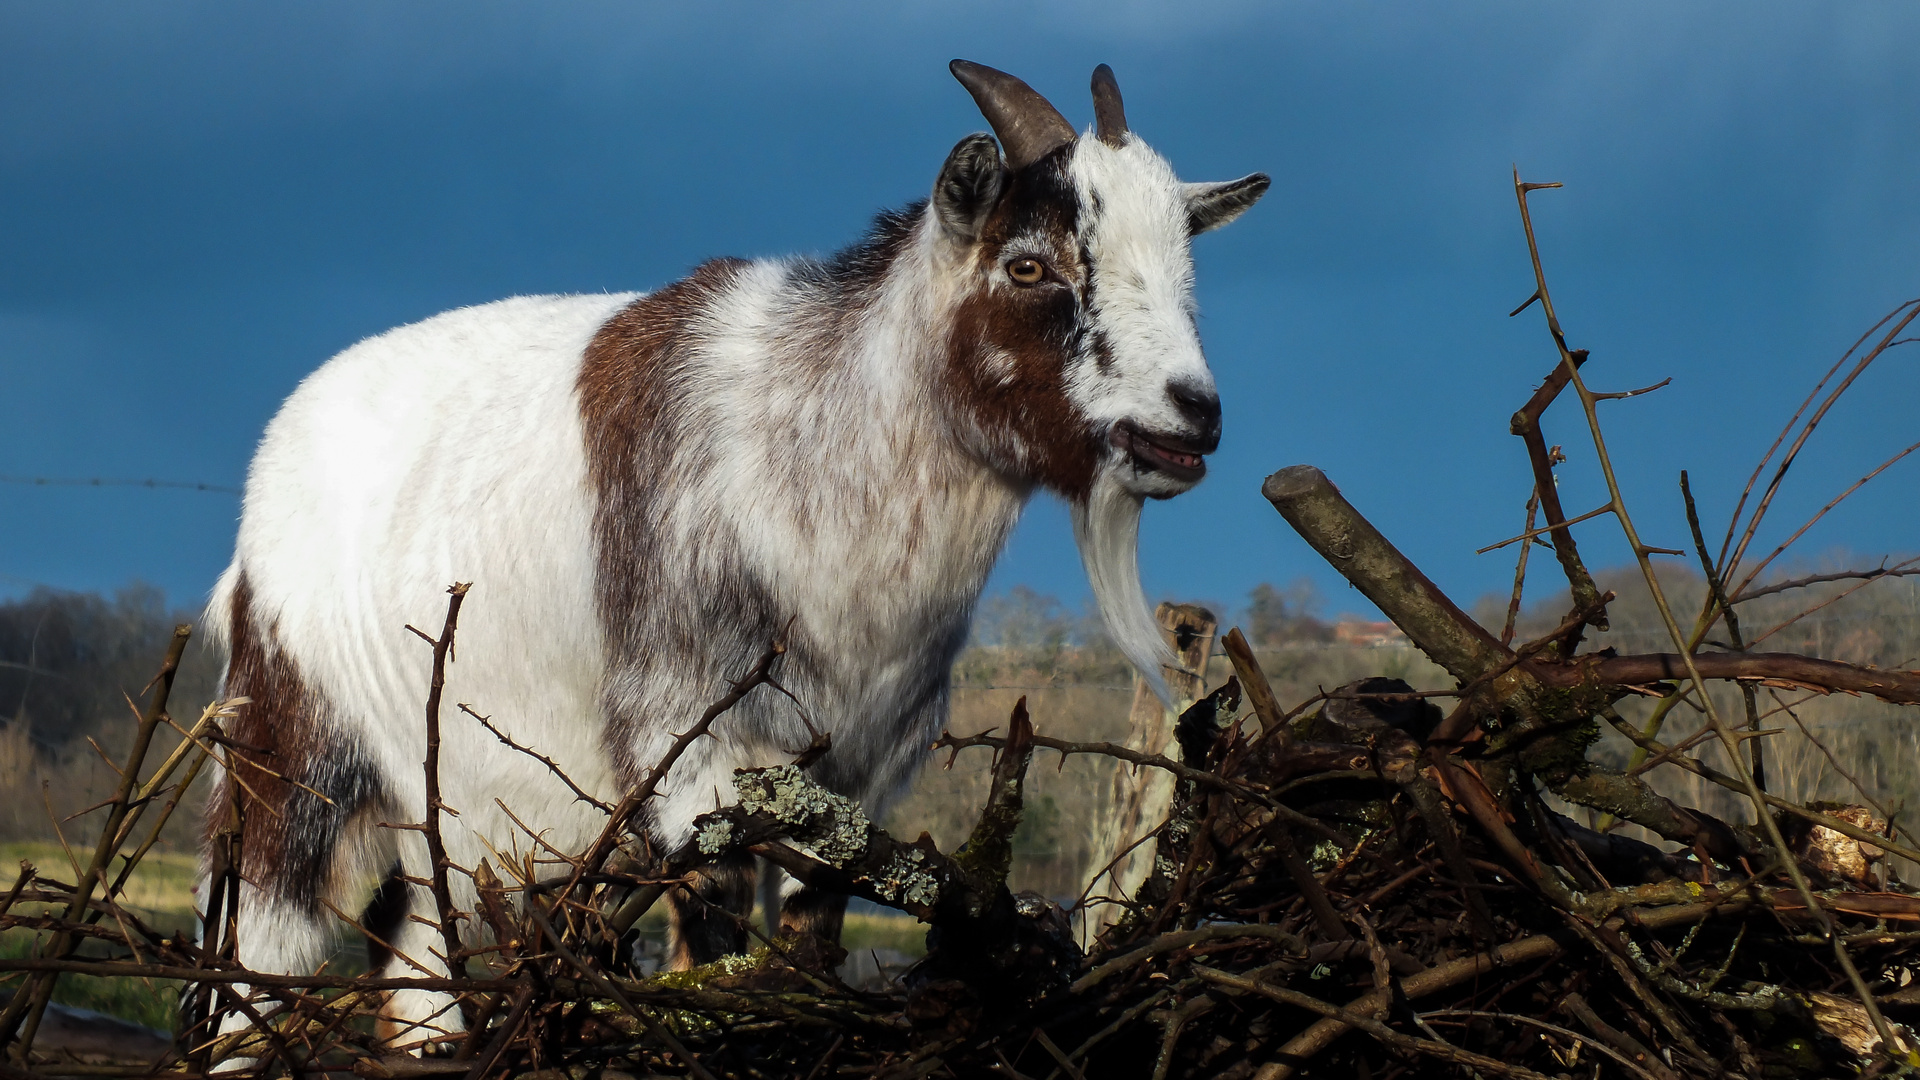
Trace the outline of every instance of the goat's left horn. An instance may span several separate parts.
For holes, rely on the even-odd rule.
[[[1096,122],[1096,133],[1101,142],[1119,149],[1128,130],[1121,93],[1112,69],[1104,62],[1094,70],[1092,78],[1092,92]]]
[[[950,63],[950,70],[969,92],[1001,142],[1010,169],[1018,170],[1032,164],[1061,146],[1073,142],[1077,136],[1075,129],[1054,106],[1023,81],[1007,73],[968,61],[956,59]]]

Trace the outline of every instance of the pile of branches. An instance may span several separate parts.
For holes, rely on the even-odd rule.
[[[1920,863],[1920,842],[1873,805],[1800,804],[1766,790],[1757,694],[1787,688],[1920,705],[1920,675],[1745,648],[1736,605],[1767,591],[1741,560],[1787,465],[1838,394],[1920,314],[1920,301],[1896,309],[1838,387],[1806,417],[1745,522],[1714,557],[1694,520],[1695,552],[1712,588],[1690,631],[1677,622],[1650,559],[1668,553],[1641,542],[1608,464],[1595,403],[1579,372],[1586,354],[1567,348],[1535,254],[1536,281],[1559,363],[1513,422],[1536,468],[1512,611],[1533,545],[1551,545],[1569,581],[1573,610],[1550,634],[1520,644],[1476,625],[1310,466],[1276,472],[1262,490],[1288,522],[1456,681],[1442,692],[1371,678],[1284,708],[1238,630],[1225,639],[1235,676],[1177,718],[1177,758],[1041,735],[1021,701],[1003,733],[942,737],[936,748],[992,750],[991,781],[975,830],[956,851],[892,836],[808,774],[831,741],[823,733],[792,763],[738,773],[736,802],[702,817],[682,850],[655,850],[637,822],[681,755],[747,694],[779,692],[776,642],[616,805],[594,800],[607,823],[591,847],[456,865],[444,855],[438,782],[441,685],[465,588],[456,585],[434,653],[426,767],[426,838],[443,949],[416,977],[260,974],[237,965],[233,908],[246,863],[239,822],[258,807],[237,782],[227,828],[216,840],[203,936],[148,926],[127,909],[120,891],[202,766],[230,759],[220,722],[239,702],[209,709],[159,768],[144,768],[186,634],[183,627],[154,686],[92,857],[69,885],[27,868],[0,902],[0,927],[41,931],[38,955],[0,961],[17,988],[0,1019],[9,1057],[0,1077],[68,1075],[650,1076],[739,1077],[1397,1077],[1842,1077],[1920,1068],[1920,1043],[1901,1023],[1920,1017],[1920,893],[1891,874],[1888,855]],[[644,975],[633,966],[633,926],[668,890],[688,888],[702,864],[739,852],[762,857],[804,882],[904,912],[928,924],[926,957],[879,990],[841,982],[838,943],[801,935],[761,937],[752,952],[691,971]],[[1099,755],[1176,777],[1170,812],[1139,842],[1156,845],[1151,876],[1133,896],[1081,899],[1122,906],[1125,914],[1083,948],[1071,909],[1007,886],[1029,764],[1038,752]],[[170,1053],[139,1065],[90,1063],[36,1042],[56,975],[183,979],[182,1019]],[[1672,653],[1579,652],[1587,628],[1605,629],[1607,602],[1580,560],[1571,526],[1608,514],[1624,529],[1674,641]],[[1540,416],[1565,388],[1579,394],[1612,497],[1601,509],[1569,519],[1559,505]],[[1682,769],[1743,795],[1752,811],[1732,822],[1663,797],[1646,780],[1654,769]],[[450,995],[436,1029],[394,1036],[376,1021],[383,996],[404,989]],[[1638,748],[1624,770],[1592,760],[1603,724]],[[1663,742],[1662,719],[1683,703],[1706,718],[1698,737]],[[1616,707],[1633,696],[1657,701],[1650,718],[1631,723]],[[1746,716],[1727,715],[1712,681],[1738,686]],[[1720,745],[1730,773],[1700,755],[1706,743]],[[1630,839],[1622,822],[1670,843]],[[1906,567],[1852,574],[1863,583]],[[1716,632],[1732,646],[1700,651]]]

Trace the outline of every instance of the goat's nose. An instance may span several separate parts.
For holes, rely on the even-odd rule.
[[[1169,384],[1167,393],[1185,417],[1198,428],[1202,440],[1210,446],[1217,443],[1221,426],[1221,409],[1219,397],[1213,389],[1197,387],[1190,384]]]

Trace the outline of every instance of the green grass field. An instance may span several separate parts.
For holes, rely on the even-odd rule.
[[[928,927],[917,920],[901,914],[851,913],[847,916],[842,935],[842,944],[851,955],[867,950],[892,950],[913,957],[919,957],[925,954],[925,938]]]
[[[180,983],[175,981],[128,977],[94,978],[61,975],[52,998],[56,1003],[97,1011],[163,1030],[173,1026]],[[126,907],[156,930],[192,932],[196,927],[192,891],[198,872],[195,857],[181,853],[154,851],[145,856],[124,892]],[[0,877],[11,877],[15,863],[28,861],[47,878],[70,883],[79,876],[65,851],[58,844],[38,842],[0,842]],[[38,935],[33,930],[17,929],[0,933],[0,957],[21,957],[33,953]],[[74,847],[73,858],[84,863],[91,856],[91,848]],[[105,954],[94,942],[83,947],[82,954]],[[20,904],[15,911],[30,915],[39,905]],[[0,984],[10,989],[22,980],[17,974]]]

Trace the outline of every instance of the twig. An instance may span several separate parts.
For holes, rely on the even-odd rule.
[[[456,582],[446,589],[449,599],[442,632],[437,639],[429,639],[433,648],[432,676],[425,707],[426,727],[426,750],[423,766],[426,802],[423,830],[431,862],[431,890],[436,903],[441,935],[450,976],[463,980],[467,974],[461,946],[459,922],[469,917],[453,905],[447,871],[451,865],[441,833],[441,812],[456,813],[442,802],[439,772],[441,741],[440,708],[445,682],[445,665],[452,659],[458,615],[471,584]]]
[[[1269,801],[1266,796],[1242,783],[1174,761],[1161,755],[1150,754],[1109,742],[1076,742],[1056,739],[1035,734],[1031,737],[1032,746],[1055,750],[1064,756],[1079,754],[1111,757],[1139,766],[1161,769],[1179,778],[1216,790],[1227,792],[1265,804]],[[955,736],[949,730],[930,746],[935,750],[944,749],[957,750],[975,747],[989,747],[999,751],[1007,745],[1007,740],[985,732],[969,736]]]
[[[1401,1034],[1374,1018],[1349,1008],[1343,1008],[1299,992],[1196,964],[1192,966],[1196,975],[1209,982],[1244,992],[1259,994],[1278,1002],[1315,1012],[1350,1027],[1358,1028],[1385,1045],[1523,1080],[1550,1080],[1543,1074],[1429,1039],[1421,1039]],[[1260,1078],[1285,1074],[1269,1071],[1271,1065],[1254,1074]]]
[[[1063,1051],[1059,1048],[1042,1028],[1035,1028],[1034,1035],[1035,1039],[1041,1046],[1060,1066],[1059,1071],[1064,1071],[1071,1080],[1087,1080],[1082,1072]]]
[[[1563,522],[1558,525],[1545,528],[1535,529],[1531,524],[1520,534],[1476,550],[1474,554],[1483,554],[1523,541],[1530,540],[1538,536],[1546,534],[1557,528],[1562,528],[1583,522],[1610,512],[1613,508],[1608,504]],[[1534,504],[1530,499],[1530,508]],[[1538,499],[1537,492],[1534,498]]]
[[[990,893],[1004,886],[1013,858],[1012,838],[1020,823],[1024,804],[1023,791],[1026,772],[1032,756],[1035,735],[1023,694],[1010,712],[1008,735],[995,759],[990,775],[986,803],[964,849],[976,880],[974,885],[984,893]]]
[[[1514,654],[1468,616],[1349,503],[1319,469],[1303,465],[1280,470],[1265,479],[1261,492],[1303,538],[1398,626],[1416,646],[1461,681],[1469,682],[1510,659]]]
[[[191,730],[183,728],[168,717],[164,721],[181,733],[189,744],[210,755],[215,745],[243,751],[242,755],[236,756],[230,753],[222,760],[229,779],[240,786],[256,803],[276,817],[281,817],[280,810],[271,802],[265,799],[240,775],[237,766],[243,766],[309,794],[329,805],[335,805],[332,799],[315,788],[255,761],[247,754],[271,754],[267,750],[241,743],[226,736],[217,723],[206,723],[207,717],[203,716],[203,722]]]
[[[1749,644],[1755,644],[1772,636],[1812,614],[1842,600],[1870,584],[1876,577],[1862,582],[1804,610],[1765,631]],[[1904,568],[1920,561],[1920,555],[1897,564],[1899,568]]]
[[[1745,652],[1750,645],[1742,639],[1737,613],[1729,602],[1723,581],[1715,568],[1708,552],[1687,472],[1683,469],[1680,474],[1680,485],[1690,530],[1710,591],[1709,613],[1716,608],[1727,623],[1728,632],[1735,650]],[[1751,772],[1755,786],[1764,791],[1766,787],[1765,756],[1764,744],[1756,739],[1750,740]],[[1759,720],[1755,689],[1750,681],[1739,682],[1750,732],[1759,732]],[[1697,646],[1697,635],[1688,642],[1689,649]],[[1713,621],[1710,614],[1704,620],[1709,627]]]
[[[465,1075],[466,1080],[482,1080],[492,1072],[494,1066],[523,1026],[531,1006],[535,1000],[536,988],[530,981],[522,984],[514,993],[512,1006],[494,1038],[485,1049],[474,1056],[472,1065]],[[460,1050],[465,1050],[468,1044],[463,1043]]]
[[[1188,1000],[1171,1013],[1164,1014],[1164,1024],[1160,1048],[1149,1080],[1165,1080],[1170,1069],[1180,1035],[1189,1021],[1212,1010],[1218,1005],[1210,997],[1202,995]]]
[[[1920,850],[1903,846],[1886,837],[1870,832],[1843,820],[1809,809],[1791,801],[1768,793],[1762,793],[1767,805],[1867,844],[1878,846],[1903,858],[1920,862]],[[1673,763],[1702,778],[1730,790],[1744,793],[1745,787],[1741,779],[1730,776],[1683,754],[1670,756]],[[1651,754],[1666,756],[1671,754],[1671,748],[1646,737],[1610,707],[1602,712],[1612,726]]]
[[[1279,703],[1250,646],[1238,627],[1233,627],[1224,638],[1224,649],[1267,737],[1284,737],[1284,724]]]
[[[38,876],[36,868],[27,860],[23,859],[19,861],[19,875],[4,900],[0,900],[0,916],[4,916],[19,899],[24,889]]]
[[[1620,400],[1642,395],[1664,388],[1672,382],[1672,378],[1668,377],[1654,384],[1633,390],[1621,392],[1593,393],[1592,397],[1594,401]]]
[[[1780,701],[1778,692],[1769,690],[1770,694],[1799,730],[1805,739],[1820,752],[1834,771],[1845,779],[1865,803],[1882,818],[1892,823],[1894,819],[1890,811],[1869,793],[1858,777],[1844,766],[1823,741],[1816,737],[1806,724],[1790,706]]]
[[[1915,561],[1910,559],[1892,568],[1884,567],[1867,570],[1852,570],[1806,576],[1746,590],[1732,600],[1732,604],[1740,604],[1762,597],[1826,582],[1859,579],[1871,581],[1886,577],[1901,577],[1920,576],[1920,568],[1905,568]]]
[[[1916,442],[1895,454],[1832,499],[1742,578],[1740,585],[1732,591],[1739,596],[1778,556],[1782,554],[1827,514],[1856,491],[1896,463],[1920,449],[1920,442]]]
[[[1569,583],[1575,609],[1586,610],[1593,607],[1599,591],[1579,555],[1576,543],[1566,523],[1553,472],[1558,455],[1547,448],[1540,426],[1542,415],[1568,383],[1568,372],[1557,364],[1522,409],[1514,414],[1509,425],[1511,433],[1522,438],[1527,450],[1534,479],[1534,489],[1551,530],[1551,543]],[[1578,350],[1571,354],[1574,368],[1587,361],[1587,350]],[[1593,625],[1602,631],[1608,627],[1603,610]],[[1545,297],[1544,289],[1537,288],[1529,304]],[[1557,334],[1557,322],[1549,315],[1549,321]],[[1524,303],[1515,316],[1528,305]]]
[[[1287,822],[1277,818],[1268,829],[1276,853],[1285,871],[1307,903],[1307,908],[1322,937],[1335,942],[1348,940],[1350,937],[1325,890],[1298,851]]]
[[[1265,939],[1281,945],[1298,956],[1306,956],[1309,948],[1303,939],[1276,926],[1257,924],[1211,926],[1190,930],[1165,933],[1140,946],[1101,963],[1071,985],[1071,992],[1078,994],[1087,992],[1112,976],[1133,967],[1158,954],[1186,948],[1209,941],[1243,939]]]
[[[480,724],[503,744],[543,764],[553,776],[562,781],[574,794],[577,801],[585,802],[606,814],[613,814],[613,806],[589,794],[577,785],[572,779],[553,759],[515,741],[490,723],[490,717],[481,716],[465,703],[458,703],[457,708]]]
[[[1523,544],[1517,557],[1514,583],[1500,638],[1501,645],[1511,646],[1517,622],[1521,609],[1526,573],[1533,543]],[[1539,503],[1539,494],[1537,490],[1531,492],[1526,507],[1525,532],[1533,532]]]
[[[1730,520],[1719,563],[1723,579],[1731,580],[1793,462],[1829,410],[1863,372],[1886,350],[1898,342],[1898,336],[1920,313],[1920,299],[1903,302],[1860,337],[1822,378],[1792,417],[1756,468]],[[1895,323],[1873,348],[1864,354],[1805,422],[1793,443],[1782,457],[1759,502],[1750,516],[1737,546],[1728,551],[1753,485],[1775,452],[1828,381],[1865,342],[1889,322]]]
[[[1702,654],[1666,653],[1609,657],[1584,655],[1571,664],[1538,664],[1531,670],[1546,685],[1568,688],[1584,685],[1642,685],[1698,677],[1704,680],[1754,679],[1769,685],[1789,685],[1811,689],[1870,695],[1895,704],[1920,704],[1920,672],[1879,669],[1787,653],[1706,653]]]
[[[1637,1063],[1612,1047],[1558,1025],[1529,1016],[1509,1013],[1459,1009],[1430,1010],[1416,1014],[1420,1019],[1446,1018],[1485,1019],[1521,1024],[1558,1034],[1578,1044],[1583,1043],[1606,1055],[1633,1072],[1650,1080],[1671,1080],[1673,1074],[1664,1070],[1657,1074],[1647,1066]]]
[[[516,989],[520,984],[516,980],[498,979],[409,978],[310,974],[284,975],[234,968],[197,968],[171,964],[126,962],[77,958],[25,958],[0,958],[0,971],[69,972],[103,976],[128,976],[181,980],[204,983],[244,983],[257,988],[292,989],[309,987],[366,990],[391,990],[412,989],[455,993],[463,991],[502,991]]]

